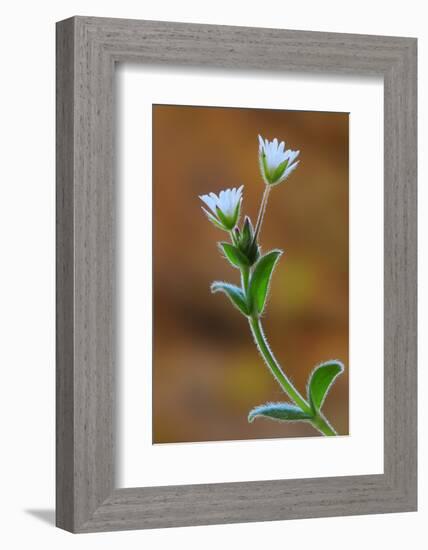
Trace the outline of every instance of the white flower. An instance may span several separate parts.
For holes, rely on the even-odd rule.
[[[300,161],[294,162],[299,155],[300,151],[285,150],[285,142],[278,143],[277,138],[270,142],[266,139],[264,140],[259,134],[259,160],[261,173],[264,180],[267,185],[275,185],[285,180],[298,165]]]
[[[202,209],[212,223],[221,229],[228,231],[232,230],[236,225],[239,217],[242,198],[242,191],[244,186],[243,185],[237,189],[235,188],[220,191],[218,196],[214,193],[212,193],[205,195],[199,197],[213,213],[212,214],[202,207]]]

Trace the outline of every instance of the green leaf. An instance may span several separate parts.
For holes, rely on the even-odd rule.
[[[249,315],[249,309],[243,291],[238,287],[233,284],[217,281],[211,285],[211,291],[214,293],[218,292],[222,292],[226,294],[229,298],[235,307],[236,307],[245,315]]]
[[[250,246],[253,240],[254,232],[254,231],[250,218],[246,215],[244,222],[242,230],[242,236],[240,240],[240,246],[241,246],[243,250],[247,250]]]
[[[249,288],[249,293],[251,308],[254,313],[261,314],[263,311],[267,296],[270,281],[273,270],[278,260],[282,253],[280,250],[274,250],[260,257],[255,266],[254,271],[251,277]]]
[[[251,422],[257,417],[267,417],[275,420],[284,421],[305,421],[312,419],[313,415],[305,412],[297,406],[293,404],[285,402],[278,403],[268,403],[256,407],[251,410],[248,416],[248,421]]]
[[[222,242],[218,244],[220,244],[226,257],[232,265],[238,268],[249,266],[248,260],[244,254],[236,247],[226,242]]]
[[[237,245],[240,241],[240,232],[239,227],[236,226],[233,231],[232,234],[233,241],[234,245]]]
[[[227,230],[232,230],[234,226],[229,218],[223,213],[221,209],[217,206],[216,209],[217,215],[221,222]]]
[[[211,213],[206,210],[205,208],[201,207],[204,212],[207,216],[210,221],[218,228],[224,231],[227,231],[227,229],[220,223],[218,219],[214,217]]]
[[[260,255],[260,249],[256,241],[253,241],[248,251],[247,255],[250,265],[252,265],[259,259]]]
[[[315,414],[320,410],[331,387],[337,376],[344,371],[344,365],[339,361],[333,360],[321,364],[315,368],[310,377],[308,385],[308,397],[312,408]]]
[[[273,184],[274,183],[275,183],[280,179],[287,167],[288,163],[288,159],[285,160],[285,161],[278,165],[272,177]]]
[[[240,216],[241,204],[242,200],[243,199],[239,200],[236,206],[233,217],[233,225],[235,226]]]
[[[252,266],[257,260],[259,256],[259,248],[257,243],[254,239],[254,230],[250,218],[246,215],[243,225],[241,233],[238,233],[238,240],[234,243],[242,254],[244,255],[247,261],[247,266]]]
[[[263,152],[261,156],[262,174],[264,174],[264,178],[267,183],[270,184],[272,183],[271,179],[271,175],[267,164],[266,156]]]

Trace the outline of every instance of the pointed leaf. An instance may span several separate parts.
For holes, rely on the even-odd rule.
[[[278,165],[272,177],[273,182],[277,182],[286,170],[288,163],[288,159],[285,160],[285,161]]]
[[[258,406],[251,410],[248,416],[248,421],[251,422],[257,417],[261,416],[281,421],[299,421],[310,420],[314,416],[305,412],[297,406],[293,404],[285,402],[281,402],[279,403],[268,403]]]
[[[236,226],[234,229],[233,233],[232,231],[232,236],[234,245],[236,245],[239,243],[240,239],[240,232],[239,227]]]
[[[259,259],[260,255],[260,250],[259,246],[256,241],[253,241],[248,251],[247,255],[250,265],[252,265]]]
[[[273,250],[260,258],[257,262],[250,280],[249,291],[250,302],[253,313],[260,314],[263,312],[268,292],[269,285],[272,273],[277,261],[283,252],[279,250]]]
[[[248,260],[244,254],[237,248],[229,243],[225,242],[221,242],[220,245],[226,257],[233,266],[239,268],[248,266],[249,264]]]
[[[201,207],[204,212],[207,216],[210,221],[218,228],[224,231],[227,231],[227,229],[220,223],[218,219],[214,217],[211,213],[206,210],[205,208]]]
[[[261,156],[261,160],[262,174],[267,184],[271,184],[272,183],[269,169],[267,163],[266,155],[263,153]]]
[[[218,292],[222,292],[226,294],[229,298],[235,307],[236,307],[245,315],[249,315],[249,309],[243,291],[238,287],[233,284],[217,281],[211,285],[211,291],[214,293]]]
[[[238,221],[240,216],[240,211],[241,207],[242,199],[240,199],[237,204],[233,216],[234,224],[235,226]]]
[[[251,244],[253,240],[254,231],[250,218],[246,215],[244,222],[242,232],[242,236],[240,240],[240,245],[243,250],[249,249],[248,248]]]
[[[329,391],[337,376],[344,371],[344,365],[339,361],[333,360],[321,364],[315,368],[310,377],[308,388],[308,397],[315,415],[320,410]]]
[[[228,231],[232,230],[233,228],[233,226],[230,219],[223,213],[221,209],[217,206],[216,209],[217,215],[221,222]]]

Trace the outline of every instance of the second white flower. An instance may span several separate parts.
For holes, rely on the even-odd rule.
[[[264,180],[267,185],[274,185],[282,182],[296,169],[300,161],[294,162],[301,151],[294,151],[290,149],[286,150],[284,142],[279,143],[276,137],[273,141],[264,140],[259,134],[259,160],[261,173]]]
[[[242,200],[242,191],[244,186],[243,185],[238,188],[227,189],[220,191],[218,196],[214,193],[210,193],[199,197],[212,212],[212,214],[204,208],[202,208],[211,222],[218,227],[226,231],[231,231],[236,225],[238,221],[240,212],[240,208]]]

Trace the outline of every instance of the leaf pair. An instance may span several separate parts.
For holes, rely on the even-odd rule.
[[[243,225],[242,232],[236,227],[233,233],[233,244],[226,242],[220,242],[218,246],[232,266],[241,269],[250,267],[255,263],[259,257],[259,247],[254,238],[254,231],[250,220],[247,216]]]
[[[264,309],[273,270],[282,252],[279,250],[273,250],[260,258],[257,262],[252,273],[250,280],[247,294],[240,288],[232,284],[224,282],[214,282],[211,286],[212,292],[224,292],[235,306],[245,315],[261,315]],[[249,266],[244,263],[246,259],[244,255],[235,247],[228,243],[221,243],[226,256],[232,264],[240,268]]]
[[[323,363],[314,369],[310,377],[308,385],[308,398],[311,408],[310,412],[302,410],[301,408],[293,404],[285,402],[279,403],[269,403],[256,407],[249,412],[248,421],[251,422],[257,417],[261,416],[270,418],[281,421],[310,421],[318,414],[337,376],[343,372],[344,368],[343,364],[339,361],[334,360]]]

